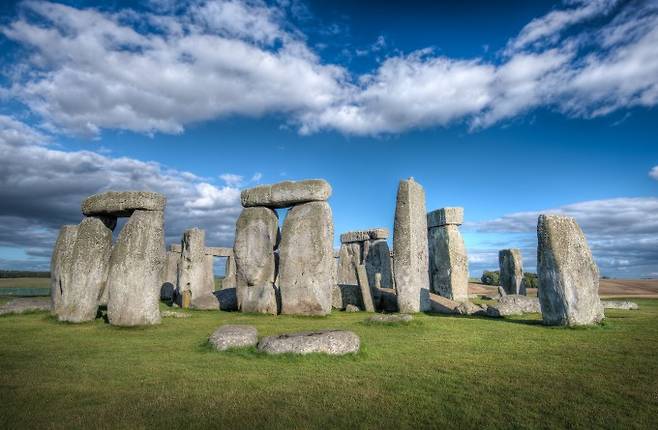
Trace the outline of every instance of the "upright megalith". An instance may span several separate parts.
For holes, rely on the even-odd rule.
[[[394,227],[393,247],[394,253],[394,272],[399,311],[403,313],[410,313],[429,310],[430,306],[429,295],[429,271],[427,225],[425,195],[423,187],[411,178],[401,181],[398,188]]]
[[[357,268],[361,263],[362,253],[360,244],[357,242],[342,243],[339,252],[336,277],[337,282],[332,291],[332,307],[339,309],[345,309],[348,305],[352,305],[363,308],[360,289],[357,276]]]
[[[57,315],[61,313],[63,304],[70,285],[71,266],[74,247],[78,229],[78,225],[65,225],[60,228],[58,237],[55,244],[51,259],[50,271],[51,297],[53,313]]]
[[[504,249],[499,251],[500,286],[505,290],[506,294],[526,295],[526,290],[523,281],[523,269],[521,253],[519,249]]]
[[[599,273],[584,235],[574,218],[556,215],[539,215],[537,230],[538,241],[537,260],[539,283],[538,295],[544,323],[550,325],[565,325],[569,326],[588,325],[598,323],[604,318],[603,309],[598,295],[599,285]]]
[[[324,315],[331,312],[331,291],[335,281],[334,274],[333,236],[334,228],[331,208],[327,202],[319,201],[295,205],[288,212],[283,225],[280,249],[279,285],[281,297],[281,312],[285,314]]]
[[[111,324],[122,326],[131,326],[155,324],[160,323],[159,298],[163,267],[165,260],[164,227],[164,212],[158,211],[135,210],[120,233],[117,241],[112,250],[110,261],[110,268],[107,285],[109,290],[108,317]]]
[[[213,263],[212,256],[206,256],[205,239],[205,231],[197,228],[193,228],[185,231],[181,241],[181,250],[180,259],[178,265],[178,295],[182,298],[181,303],[183,307],[187,306],[198,309],[219,309],[219,305],[213,293],[214,289]]]
[[[274,210],[264,207],[246,207],[242,212],[237,221],[233,254],[235,258],[238,308],[244,312],[277,313],[277,304],[274,284],[276,273],[275,251],[279,241],[278,216]]]
[[[331,187],[327,181],[320,179],[312,179],[300,181],[286,181],[271,185],[264,185],[241,191],[241,202],[243,207],[253,207],[286,208],[298,204],[316,201],[326,201],[330,196],[332,192]]]
[[[58,320],[77,323],[92,320],[96,318],[99,302],[105,289],[108,273],[110,256],[112,249],[112,231],[98,218],[91,217],[83,219],[78,228],[71,258],[69,290],[66,295],[58,313]]]
[[[436,210],[427,214],[429,251],[429,266],[431,291],[454,301],[468,301],[468,262],[466,248],[458,226],[463,223],[463,207],[450,207]]]

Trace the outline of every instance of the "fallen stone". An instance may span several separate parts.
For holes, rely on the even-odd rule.
[[[359,307],[351,304],[348,304],[345,308],[345,312],[359,312],[361,311]]]
[[[369,240],[387,239],[389,235],[388,229],[384,228],[374,228],[368,230],[354,231],[341,234],[340,239],[341,243],[362,242]]]
[[[69,289],[59,310],[58,320],[77,323],[95,320],[100,300],[107,304],[107,299],[103,300],[109,268],[110,255],[112,251],[112,231],[98,218],[90,217],[83,220],[79,225],[71,259]]]
[[[412,315],[406,314],[377,314],[368,318],[366,321],[372,323],[406,323],[412,321],[413,319]]]
[[[458,314],[457,309],[461,303],[433,293],[430,293],[430,304],[431,306],[430,311],[435,313],[446,314]]]
[[[483,307],[479,305],[473,303],[469,301],[459,302],[459,305],[456,309],[456,313],[463,315],[487,315],[487,307]]]
[[[223,325],[213,332],[209,339],[210,344],[218,351],[224,351],[228,349],[235,348],[253,347],[257,345],[258,339],[257,329],[255,327],[248,325]]]
[[[44,300],[40,298],[17,298],[7,302],[4,304],[0,305],[0,315],[17,314],[40,311],[52,311],[52,305],[48,300]]]
[[[438,227],[446,225],[459,225],[463,224],[464,215],[464,211],[462,207],[448,207],[435,210],[427,214],[427,220],[428,228]]]
[[[561,325],[574,326],[596,324],[603,320],[604,316],[598,293],[599,287],[599,272],[583,233],[574,218],[555,215],[539,215],[537,231],[538,239],[538,266],[539,286],[538,293],[544,323],[548,325]]]
[[[78,227],[77,225],[66,225],[61,227],[58,237],[56,241],[51,259],[50,272],[51,297],[52,309],[55,314],[60,314],[62,306],[65,300],[65,293],[69,290],[72,258]]]
[[[159,298],[162,272],[165,259],[164,230],[164,213],[160,211],[148,211],[136,210],[132,215],[120,233],[117,241],[112,250],[110,261],[110,267],[107,285],[109,289],[108,316],[111,325],[130,326],[156,324],[160,323]]]
[[[93,195],[84,200],[82,204],[82,211],[85,216],[102,215],[110,215],[114,217],[126,217],[131,215],[135,210],[150,211],[163,211],[166,203],[166,199],[164,195],[155,192],[135,191],[129,191],[119,192],[109,191]]]
[[[161,317],[164,318],[190,318],[192,315],[190,313],[164,310],[165,311],[161,311]]]
[[[628,301],[601,301],[602,305],[604,309],[608,309],[629,310],[638,310],[639,308],[638,304],[634,302]]]
[[[499,251],[500,286],[504,289],[507,294],[519,294],[526,295],[525,288],[523,281],[523,268],[521,254],[519,249],[505,249]]]
[[[450,224],[429,229],[428,235],[429,245],[429,256],[430,280],[432,291],[447,298],[457,301],[468,301],[468,260],[465,245],[457,225]]]
[[[394,227],[393,249],[395,257],[394,264],[395,285],[397,290],[398,306],[401,313],[412,313],[429,310],[429,271],[427,225],[425,201],[425,194],[422,186],[411,179],[400,181],[397,197]]]
[[[277,354],[288,353],[297,354],[320,353],[331,355],[341,355],[358,352],[360,347],[360,340],[357,334],[350,331],[334,330],[325,330],[321,331],[296,333],[265,337],[258,344],[258,350],[270,354]]]
[[[537,298],[528,297],[523,295],[507,295],[502,297],[495,303],[489,304],[487,310],[487,316],[498,317],[516,315],[521,315],[525,313],[540,313],[541,311],[539,301]]]
[[[326,201],[330,197],[332,190],[328,182],[321,179],[312,179],[300,181],[287,181],[271,185],[264,185],[241,191],[241,202],[243,207],[251,207],[262,206],[272,208],[283,208],[292,206],[298,204],[316,201]]]
[[[326,202],[311,202],[294,206],[288,212],[283,225],[282,238],[279,250],[279,284],[281,299],[281,313],[286,314],[313,315],[325,315],[331,312],[332,298],[332,287],[335,282],[333,248],[333,222],[331,209]]]

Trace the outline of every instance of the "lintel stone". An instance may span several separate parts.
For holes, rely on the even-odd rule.
[[[384,228],[375,228],[366,230],[356,231],[347,232],[340,235],[341,243],[360,242],[366,241],[368,240],[387,239],[389,235],[388,229]]]
[[[90,196],[83,201],[81,207],[82,213],[87,216],[102,215],[109,215],[117,217],[126,217],[131,215],[135,210],[152,211],[163,211],[166,204],[166,199],[164,195],[159,193],[142,191],[124,191],[120,192],[108,191]]]
[[[438,227],[446,225],[459,225],[463,224],[464,214],[464,209],[461,207],[447,207],[432,211],[427,214],[427,218],[428,228]]]

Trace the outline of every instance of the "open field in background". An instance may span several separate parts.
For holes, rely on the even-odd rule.
[[[160,326],[123,330],[98,321],[80,325],[59,323],[45,312],[0,317],[0,428],[190,428],[213,427],[238,428],[445,428],[654,428],[658,408],[658,300],[638,299],[640,311],[608,311],[604,326],[584,329],[549,328],[539,324],[538,315],[493,319],[471,317],[417,315],[409,325],[377,326],[364,324],[365,313],[335,313],[327,317],[270,316],[194,310],[190,319],[164,319]],[[270,357],[248,350],[221,353],[212,351],[205,342],[214,329],[225,323],[254,324],[261,336],[310,329],[337,328],[353,330],[362,338],[362,352],[354,356],[332,358],[324,356]]]

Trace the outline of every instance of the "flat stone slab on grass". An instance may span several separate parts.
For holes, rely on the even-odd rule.
[[[601,301],[604,309],[608,309],[629,310],[638,310],[639,308],[638,304],[634,302],[628,301]]]
[[[263,338],[258,344],[258,350],[270,354],[278,354],[287,353],[298,354],[321,353],[332,355],[341,355],[358,352],[360,348],[360,337],[351,331],[333,330],[324,330],[322,331],[312,331],[271,336]]]
[[[378,314],[370,317],[366,321],[374,323],[398,323],[409,322],[413,320],[412,315],[406,314]]]
[[[165,196],[159,193],[140,191],[129,191],[119,192],[109,191],[90,196],[84,200],[81,207],[83,214],[87,216],[96,215],[109,215],[117,217],[123,217],[130,216],[135,210],[158,211],[164,210],[166,202]]]
[[[257,331],[255,327],[248,325],[224,325],[220,327],[210,336],[209,341],[217,351],[223,351],[232,348],[238,348],[256,346],[258,342]]]
[[[164,318],[190,318],[192,315],[188,313],[184,312],[179,312],[175,311],[165,310],[166,311],[161,311],[161,317]]]
[[[0,315],[13,314],[20,314],[25,312],[42,311],[50,311],[52,306],[50,301],[37,298],[16,298],[0,306]]]

